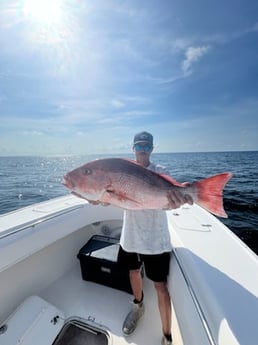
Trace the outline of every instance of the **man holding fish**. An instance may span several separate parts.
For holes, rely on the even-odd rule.
[[[124,208],[124,216],[120,242],[119,262],[129,268],[130,280],[134,298],[131,308],[123,324],[123,333],[127,336],[134,332],[139,320],[144,312],[144,299],[141,269],[143,263],[146,275],[153,282],[156,290],[163,334],[162,339],[162,345],[172,345],[171,326],[171,303],[167,283],[167,277],[169,272],[170,256],[172,249],[166,214],[164,210],[175,209],[186,203],[190,204],[194,202],[219,217],[227,217],[223,207],[222,191],[225,185],[233,175],[228,172],[209,177],[205,179],[191,183],[180,183],[171,178],[165,168],[150,161],[150,157],[153,150],[153,136],[147,132],[140,132],[134,136],[133,150],[135,155],[135,161],[117,158],[102,159],[89,162],[67,173],[64,177],[63,183],[67,188],[71,189],[73,194],[86,199],[93,204],[112,205]]]
[[[131,309],[124,322],[123,327],[123,333],[128,336],[134,331],[140,318],[144,314],[144,309],[141,267],[144,262],[146,276],[153,281],[157,294],[160,314],[163,332],[162,344],[167,345],[172,344],[171,329],[171,304],[169,292],[167,286],[167,276],[169,272],[170,255],[172,248],[168,227],[166,213],[162,209],[124,210],[124,219],[120,243],[119,261],[125,265],[130,271],[130,280],[134,298]],[[147,132],[142,132],[135,135],[134,139],[133,150],[135,154],[136,162],[146,168],[158,173],[167,174],[167,171],[161,166],[155,164],[150,161],[150,157],[153,150],[153,136]],[[168,201],[167,209],[172,209],[180,207],[184,203],[188,202],[192,204],[192,200],[190,196],[185,197],[177,190],[170,190],[167,195]]]

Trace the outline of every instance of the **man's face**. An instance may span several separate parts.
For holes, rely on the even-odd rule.
[[[135,153],[136,157],[136,160],[139,161],[149,159],[150,156],[153,150],[153,146],[151,145],[147,142],[142,142],[134,144],[133,149]]]

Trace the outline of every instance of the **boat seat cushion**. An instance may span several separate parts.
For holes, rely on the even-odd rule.
[[[9,316],[1,326],[2,331],[0,335],[0,344],[11,345],[17,344],[28,345],[51,345],[60,331],[64,323],[63,313],[54,306],[37,296],[30,296]]]

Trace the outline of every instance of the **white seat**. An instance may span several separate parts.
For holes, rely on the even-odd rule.
[[[62,311],[58,310],[57,308],[41,298],[37,296],[30,296],[8,317],[2,325],[2,332],[0,335],[0,344],[7,345],[51,345],[60,331],[64,323],[64,319]]]

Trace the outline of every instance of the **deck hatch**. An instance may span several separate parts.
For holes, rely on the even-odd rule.
[[[54,342],[53,345],[86,345],[84,344],[91,345],[109,345],[109,339],[108,334],[101,330],[88,325],[82,322],[76,320],[72,320],[67,323],[64,326]]]

